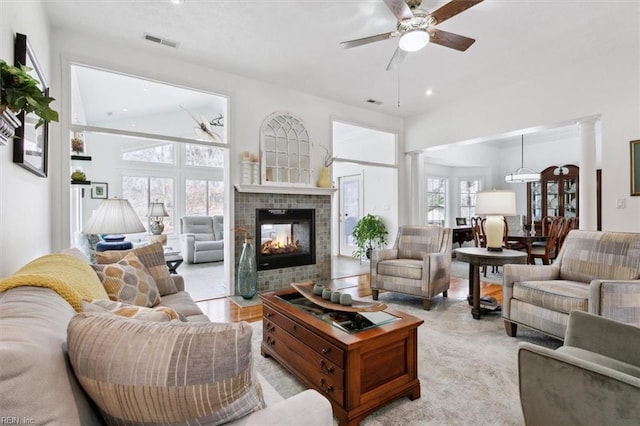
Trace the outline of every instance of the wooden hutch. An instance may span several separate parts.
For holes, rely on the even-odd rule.
[[[542,219],[546,216],[563,216],[567,218],[577,217],[579,209],[579,167],[574,165],[565,165],[563,166],[552,166],[548,167],[541,172],[541,177],[540,181],[527,183],[527,215],[526,222],[529,229],[533,225],[537,233],[542,233]]]

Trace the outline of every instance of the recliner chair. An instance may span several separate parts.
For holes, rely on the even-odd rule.
[[[385,249],[373,250],[371,258],[371,280],[372,296],[374,300],[378,300],[379,290],[384,290],[414,295],[423,299],[423,308],[428,311],[431,307],[431,299],[436,295],[442,293],[445,298],[449,289],[452,252],[452,229],[438,226],[400,226],[393,249]]]
[[[223,223],[223,216],[219,215],[212,216],[185,216],[180,219],[180,232],[181,246],[183,258],[189,263],[200,263],[220,261],[224,260]]]

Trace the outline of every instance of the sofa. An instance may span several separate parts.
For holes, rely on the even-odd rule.
[[[507,335],[514,337],[519,324],[540,331],[560,340],[564,339],[570,312],[576,310],[603,316],[615,320],[640,326],[640,233],[625,233],[572,230],[568,234],[556,259],[551,265],[505,265],[503,279],[503,318]]]
[[[142,307],[95,297],[108,287],[97,289],[93,282],[97,270],[108,276],[107,266],[91,266],[78,250],[73,249],[36,259],[11,276],[0,279],[0,412],[4,419],[16,419],[24,424],[56,425],[145,424],[229,424],[237,425],[300,424],[333,425],[332,409],[328,400],[314,390],[307,390],[285,400],[253,369],[251,346],[251,327],[246,323],[211,323],[184,289],[184,279],[179,275],[170,275],[158,263],[147,268],[166,277],[157,279],[159,294],[152,296],[160,302],[152,307]],[[108,303],[118,304],[121,311],[144,310],[158,314],[177,313],[165,322],[154,322],[100,311]],[[146,416],[145,421],[123,421],[114,417],[110,409],[122,402],[128,414]],[[219,412],[214,415],[198,413],[198,421],[188,417],[188,410],[211,410],[211,406]],[[123,251],[99,260],[110,264],[125,256]],[[153,244],[154,255],[162,262],[162,245]],[[106,398],[98,393],[117,392]],[[239,365],[245,365],[244,371],[235,372]],[[214,392],[220,399],[212,401]]]
[[[555,350],[525,342],[520,342],[518,352],[518,369],[520,400],[526,425],[639,425],[640,416],[640,328],[581,311],[573,311],[570,315],[564,345]]]
[[[224,257],[223,224],[223,216],[219,215],[212,216],[185,216],[180,219],[180,241],[183,258],[189,263],[200,263],[222,261]]]

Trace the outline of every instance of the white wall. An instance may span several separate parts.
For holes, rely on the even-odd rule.
[[[620,42],[594,44],[588,56],[578,58],[569,56],[528,74],[524,73],[517,80],[496,86],[478,88],[463,99],[457,99],[437,111],[405,120],[405,148],[407,152],[421,150],[428,147],[502,134],[520,129],[563,123],[585,117],[600,116],[602,129],[603,230],[640,232],[640,197],[630,197],[629,141],[637,139],[640,131],[640,2],[617,3],[621,9],[616,24],[607,26],[612,33],[611,38]],[[615,209],[617,199],[626,199],[626,209]],[[548,162],[555,163],[555,154],[553,150],[546,153]]]
[[[51,202],[50,194],[52,179],[39,177],[13,163],[13,148],[11,143],[0,147],[0,276],[5,276],[14,272],[23,265],[34,258],[50,252],[52,248],[51,223],[51,211],[58,207]],[[1,1],[0,6],[0,57],[10,64],[14,64],[14,33],[21,33],[26,35],[49,82],[52,76],[51,69],[49,38],[50,30],[43,8],[39,2],[15,2]],[[50,127],[50,132],[55,133],[59,127],[53,123]],[[59,92],[53,88],[51,95],[55,98],[59,98]],[[61,105],[58,101],[51,104],[55,110]],[[49,166],[51,170],[52,162],[50,158]]]
[[[99,40],[55,29],[52,45],[55,70],[51,85],[68,97],[70,84],[68,74],[68,63],[72,61],[170,83],[230,96],[229,121],[225,120],[229,128],[231,183],[240,183],[239,159],[242,151],[259,152],[259,128],[265,118],[274,111],[285,110],[302,118],[315,145],[313,152],[313,164],[317,174],[321,166],[323,151],[320,145],[329,146],[331,139],[331,116],[336,115],[349,121],[399,131],[403,122],[397,118],[350,106],[238,76],[171,59],[166,56],[166,47],[158,46],[153,53],[145,53],[105,40]],[[64,176],[58,176],[55,198],[64,208],[54,216],[54,237],[56,248],[68,245],[68,176],[69,164],[67,143],[69,112],[69,103],[67,100],[61,111],[61,127],[58,133],[52,137],[58,147],[56,158],[51,160],[56,169],[63,171]],[[232,188],[228,192],[232,200]]]

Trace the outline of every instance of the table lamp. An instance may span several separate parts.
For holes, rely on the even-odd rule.
[[[511,216],[516,214],[516,209],[515,192],[503,190],[492,190],[490,191],[481,191],[476,194],[476,201],[475,214],[482,216],[486,216],[486,220],[484,228],[486,239],[486,246],[489,251],[502,251],[502,247],[504,234],[504,216]]]
[[[103,200],[91,217],[85,226],[82,232],[85,234],[102,234],[102,241],[98,242],[96,246],[96,251],[119,250],[125,250],[133,248],[133,244],[129,241],[126,241],[123,234],[144,232],[145,228],[128,200],[124,199],[113,198]]]
[[[149,229],[152,235],[161,235],[164,230],[163,218],[169,216],[165,208],[164,203],[160,202],[153,202],[149,204],[149,208],[146,216],[148,217],[150,222]]]

